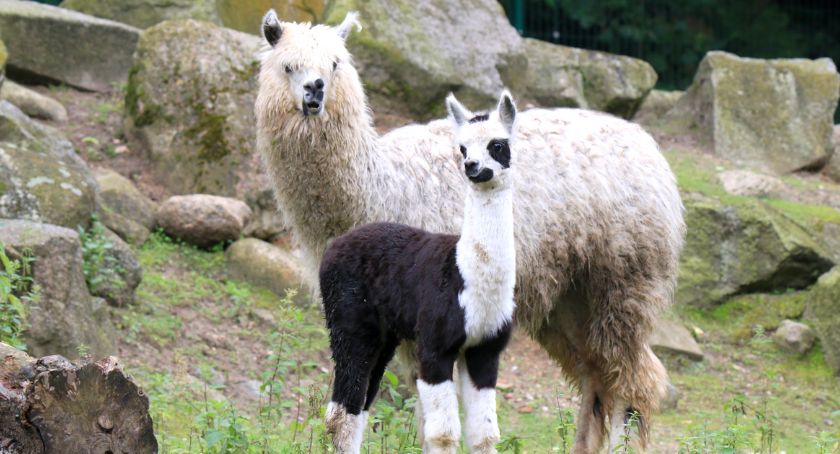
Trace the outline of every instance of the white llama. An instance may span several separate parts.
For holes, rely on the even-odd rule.
[[[611,446],[619,442],[628,414],[639,413],[639,440],[643,446],[651,417],[664,391],[667,373],[646,342],[657,314],[671,299],[684,232],[683,211],[674,176],[653,139],[638,126],[605,114],[575,109],[534,109],[517,114],[520,124],[515,138],[524,162],[515,175],[517,283],[516,321],[556,359],[583,396],[577,419],[576,452],[596,452],[603,444],[604,434],[609,432]],[[274,185],[277,202],[294,234],[306,251],[313,274],[329,241],[356,226],[372,222],[392,221],[432,231],[456,233],[462,221],[462,198],[466,183],[451,162],[459,153],[446,120],[403,127],[381,137],[374,130],[362,85],[344,42],[357,20],[352,12],[338,27],[280,22],[272,10],[264,18],[263,33],[269,45],[263,54],[256,105],[258,147]],[[463,117],[473,115],[461,107]]]

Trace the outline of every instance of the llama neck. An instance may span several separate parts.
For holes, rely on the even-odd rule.
[[[469,190],[465,205],[462,232],[456,247],[457,266],[464,281],[464,289],[460,296],[460,304],[464,309],[468,343],[477,342],[489,336],[495,335],[505,324],[510,322],[514,306],[513,296],[515,283],[515,253],[512,196],[512,189],[485,191]]]

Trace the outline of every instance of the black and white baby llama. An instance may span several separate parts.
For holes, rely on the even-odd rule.
[[[460,391],[464,405],[466,441],[470,452],[493,453],[499,436],[495,404],[495,388],[500,354],[509,340],[514,306],[515,260],[511,164],[511,151],[516,109],[509,92],[503,92],[496,111],[472,118],[451,94],[447,99],[447,108],[463,158],[464,173],[469,180],[461,236],[438,234],[395,223],[375,223],[359,227],[336,239],[324,254],[319,275],[335,368],[333,392],[325,420],[338,453],[359,453],[369,410],[386,367],[401,341],[415,342],[418,367],[417,389],[419,397],[416,411],[422,412],[423,427],[418,429],[424,452],[456,453],[461,429],[453,371],[458,363]]]

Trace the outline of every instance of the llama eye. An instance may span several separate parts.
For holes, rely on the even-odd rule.
[[[285,66],[285,71],[287,74],[292,73],[293,70],[292,70],[291,66],[287,66],[289,65]]]
[[[492,146],[494,146],[494,150],[498,152],[501,152],[503,148],[501,143],[497,142]]]
[[[466,158],[467,151],[465,147],[462,145],[460,145],[459,148],[462,155]]]
[[[333,69],[334,71],[337,67],[338,62],[333,62]]]

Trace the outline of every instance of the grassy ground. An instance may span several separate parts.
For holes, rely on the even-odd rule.
[[[201,251],[156,234],[138,253],[146,274],[133,307],[114,310],[123,336],[119,352],[129,371],[147,391],[162,453],[327,452],[329,441],[324,434],[322,421],[330,377],[327,337],[317,305],[295,302],[226,277],[223,251]],[[698,364],[675,358],[667,359],[672,381],[682,395],[677,409],[664,411],[653,423],[652,452],[747,452],[840,453],[840,383],[824,364],[819,348],[802,358],[781,353],[752,325],[765,320],[748,309],[757,306],[735,301],[711,313],[687,312],[680,315],[704,333],[700,339],[708,359]],[[519,333],[503,358],[498,403],[503,436],[502,451],[527,453],[568,452],[574,433],[573,415],[577,400],[556,367],[534,343]],[[412,411],[414,400],[395,374],[386,375],[366,439],[365,452],[417,452]]]

